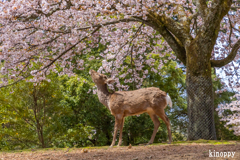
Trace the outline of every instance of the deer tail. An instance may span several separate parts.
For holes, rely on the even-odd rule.
[[[169,107],[172,108],[172,101],[169,95],[166,96],[167,105],[171,106]]]

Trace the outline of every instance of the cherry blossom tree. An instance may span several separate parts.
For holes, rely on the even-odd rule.
[[[22,80],[32,75],[32,82],[37,82],[46,78],[46,76],[51,70],[60,74],[64,74],[73,75],[73,68],[83,70],[85,65],[80,56],[90,52],[92,48],[96,48],[101,44],[107,47],[100,55],[105,59],[99,72],[108,73],[117,78],[119,72],[124,70],[124,59],[130,55],[132,63],[136,68],[127,68],[127,74],[132,74],[132,78],[125,81],[138,83],[138,88],[141,88],[142,79],[147,76],[147,71],[143,71],[143,77],[139,76],[137,71],[141,69],[143,65],[152,65],[153,59],[147,60],[143,57],[150,53],[158,53],[162,56],[166,53],[172,52],[170,59],[176,59],[186,66],[187,72],[188,113],[189,119],[189,139],[216,139],[216,135],[213,120],[213,94],[211,72],[213,67],[221,67],[226,74],[232,74],[238,67],[236,62],[239,58],[239,54],[240,41],[239,37],[240,31],[239,27],[240,23],[240,4],[239,0],[127,0],[11,0],[1,3],[0,22],[0,43],[1,47],[0,58],[4,65],[1,69],[1,74],[5,75],[2,79],[1,87],[7,86]],[[117,80],[117,85],[120,90],[127,87],[121,84]],[[36,70],[33,65],[37,63],[42,65]],[[60,72],[55,68],[60,67],[64,69]],[[207,123],[210,119],[211,124]]]
[[[235,88],[235,90],[237,93],[231,98],[235,100],[228,104],[222,104],[215,110],[217,110],[220,117],[221,117],[221,121],[225,121],[226,122],[225,127],[226,127],[230,130],[233,130],[235,135],[239,136],[240,134],[240,93],[240,88]],[[230,115],[228,111],[232,111],[230,113]]]

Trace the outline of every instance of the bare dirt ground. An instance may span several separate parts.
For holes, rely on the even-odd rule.
[[[162,145],[140,146],[133,146],[129,150],[128,146],[109,148],[106,147],[98,148],[85,149],[87,153],[83,153],[83,150],[79,148],[75,149],[52,150],[39,150],[35,151],[35,150],[30,151],[18,152],[0,152],[0,160],[150,160],[157,160],[161,159],[166,160],[213,160],[217,159],[228,160],[240,160],[240,144],[219,145],[203,144],[191,143],[193,144],[169,145]],[[234,157],[209,157],[209,150],[212,152],[235,152]]]

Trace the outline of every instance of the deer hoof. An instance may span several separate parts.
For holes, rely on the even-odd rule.
[[[151,145],[153,143],[147,143],[145,146]]]

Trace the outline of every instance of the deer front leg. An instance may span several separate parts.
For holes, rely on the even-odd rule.
[[[158,129],[160,125],[160,122],[157,116],[158,115],[153,114],[149,114],[154,124],[154,130],[150,140],[147,145],[152,144],[154,140]]]
[[[122,118],[120,126],[120,130],[119,141],[118,146],[121,146],[122,142],[122,132],[124,124],[124,118]]]
[[[112,143],[110,147],[113,147],[115,144],[117,133],[120,128],[120,126],[122,122],[122,118],[119,117],[121,116],[115,116],[115,121],[114,132],[113,139]]]

